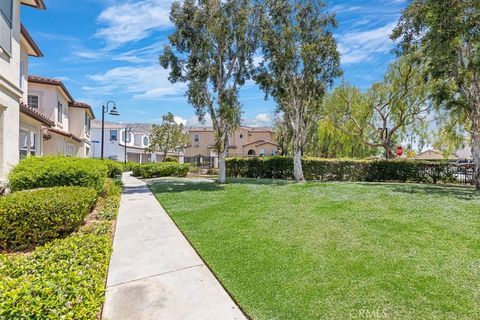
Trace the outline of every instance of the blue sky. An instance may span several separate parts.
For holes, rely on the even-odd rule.
[[[30,59],[30,74],[62,79],[76,100],[90,103],[99,117],[101,104],[114,99],[122,116],[106,119],[127,122],[159,122],[163,113],[172,112],[188,125],[198,125],[192,107],[187,103],[182,85],[171,85],[168,80],[168,71],[158,66],[158,58],[173,28],[168,18],[171,0],[133,0],[129,1],[97,0],[45,0],[47,11],[40,11],[22,6],[22,21],[44,53],[46,57]],[[339,25],[335,32],[342,58],[345,81],[365,89],[382,78],[387,66],[395,57],[390,53],[394,45],[388,37],[408,0],[329,0],[327,9],[336,13]],[[263,93],[253,84],[243,88],[240,96],[244,109],[243,121],[245,125],[259,126],[270,125],[274,108],[273,101],[265,101]]]

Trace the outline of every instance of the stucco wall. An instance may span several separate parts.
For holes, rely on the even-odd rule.
[[[69,110],[68,99],[59,86],[34,83],[30,82],[28,88],[30,94],[39,95],[39,111],[49,118],[55,122],[57,128],[69,132]],[[64,112],[62,114],[60,123],[59,117],[57,117],[58,102],[62,103]]]
[[[265,155],[271,155],[273,149],[277,150],[276,146],[271,144],[265,145],[258,148],[254,144],[243,147],[245,146],[243,145],[260,140],[263,140],[271,142],[275,142],[275,137],[273,132],[267,130],[252,128],[248,128],[241,127],[232,134],[230,143],[229,156],[246,156],[249,149],[254,149],[257,155],[260,153],[260,149],[265,149]],[[199,155],[210,156],[215,150],[207,147],[215,145],[215,136],[213,130],[206,128],[205,129],[200,128],[191,130],[189,132],[191,140],[190,139],[191,146],[185,150],[185,157],[191,157]],[[199,142],[195,142],[195,135],[199,135]]]
[[[67,137],[54,133],[49,133],[50,138],[44,141],[44,155],[65,155],[67,142],[73,146],[73,156],[79,156],[79,150],[81,143]]]
[[[12,166],[18,163],[19,157],[18,147],[19,135],[19,100],[22,96],[23,92],[20,88],[20,59],[21,55],[20,40],[20,1],[18,0],[13,2],[13,13],[12,48],[11,57],[5,53],[0,53],[0,178],[5,178]]]

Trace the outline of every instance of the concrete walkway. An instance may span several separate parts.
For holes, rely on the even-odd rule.
[[[162,320],[211,320],[246,319],[246,318],[190,245],[143,182],[124,173],[123,179],[125,190],[121,200],[121,205],[117,223],[107,284],[106,301],[104,306],[102,318],[106,320],[145,320],[149,319]]]

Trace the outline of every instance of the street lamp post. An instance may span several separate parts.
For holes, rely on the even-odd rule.
[[[103,161],[104,157],[104,117],[106,113],[109,112],[110,115],[115,116],[121,115],[120,114],[116,107],[116,105],[114,101],[108,101],[106,105],[102,105],[102,112],[101,139],[101,158]],[[112,104],[114,105],[110,111],[111,112],[107,111],[109,110],[109,105]]]
[[[131,126],[127,124],[125,128],[124,137],[124,164],[128,163],[127,162],[127,136],[128,134],[128,137],[132,130]]]

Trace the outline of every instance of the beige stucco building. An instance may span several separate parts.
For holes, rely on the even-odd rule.
[[[90,138],[90,132],[91,120],[95,118],[92,108],[89,105],[75,101],[65,86],[61,81],[37,76],[28,76],[28,98],[29,106],[45,116],[53,122],[53,126],[44,130],[43,135],[43,155],[61,155],[81,157],[92,157],[92,146]]]
[[[275,134],[272,128],[264,128],[248,127],[242,126],[236,130],[229,140],[228,156],[270,156],[278,154],[278,146],[275,142]],[[189,132],[191,139],[191,144],[185,149],[185,156],[186,158],[201,156],[208,157],[217,156],[214,149],[215,139],[213,128],[204,127],[206,128],[199,127],[201,128],[190,128]]]
[[[43,0],[0,0],[0,6],[0,179],[6,177],[10,169],[19,161],[21,156],[28,154],[38,154],[42,152],[42,128],[52,125],[49,119],[27,106],[28,94],[28,84],[27,77],[29,56],[41,57],[42,53],[20,21],[21,4],[26,5],[39,9],[46,9]]]

